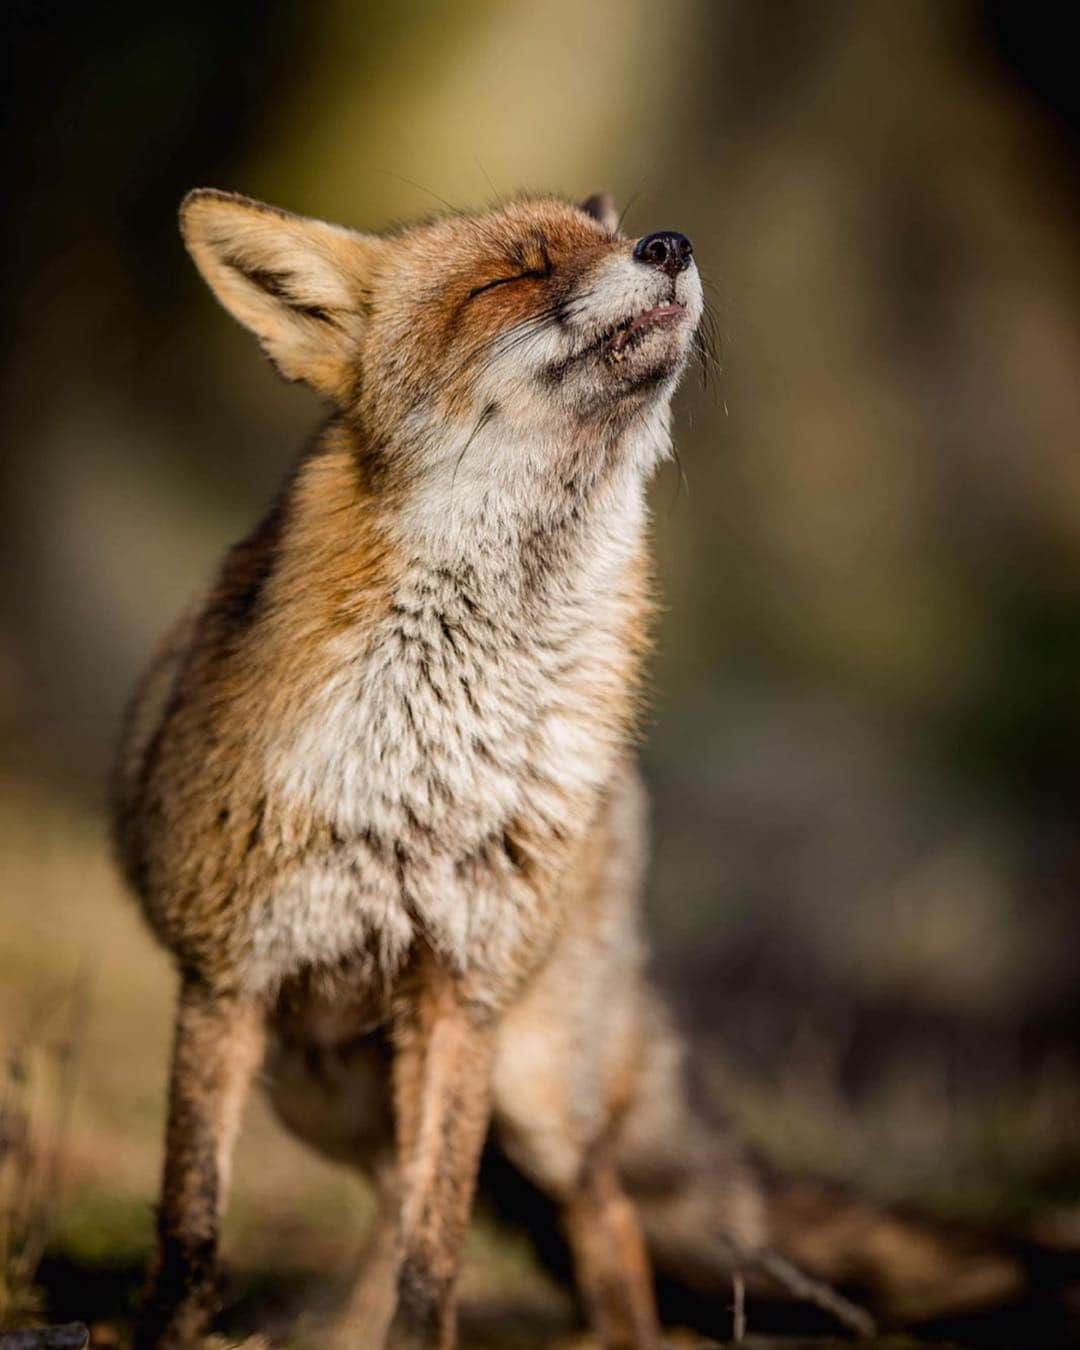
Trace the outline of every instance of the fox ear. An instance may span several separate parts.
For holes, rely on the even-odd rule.
[[[324,395],[339,399],[347,389],[356,340],[362,327],[367,285],[382,241],[333,225],[289,213],[240,196],[206,188],[189,193],[180,207],[180,230],[192,258],[218,300],[240,323],[252,330],[281,373],[289,380],[303,380]]]
[[[579,204],[580,209],[607,229],[613,233],[618,233],[619,219],[612,194],[606,191],[602,191],[594,194]]]

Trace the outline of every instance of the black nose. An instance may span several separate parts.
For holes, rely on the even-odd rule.
[[[636,260],[653,265],[665,271],[673,277],[689,266],[693,253],[692,243],[685,235],[672,231],[661,231],[641,237],[634,248],[633,255]]]

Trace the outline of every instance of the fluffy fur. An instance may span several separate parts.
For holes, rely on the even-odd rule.
[[[183,236],[208,285],[289,378],[304,380],[332,404],[332,417],[258,527],[229,553],[208,596],[172,630],[132,702],[115,774],[115,832],[125,875],[181,974],[157,1246],[136,1343],[140,1350],[202,1346],[216,1305],[216,1241],[243,1099],[260,1062],[277,1112],[303,1139],[372,1176],[382,1201],[364,1272],[332,1342],[341,1347],[452,1346],[456,1271],[482,1145],[490,1130],[489,1194],[503,1210],[530,1191],[529,1228],[549,1253],[557,1245],[548,1208],[559,1214],[584,1306],[604,1346],[654,1350],[658,1335],[647,1249],[665,1281],[722,1310],[732,1268],[792,1271],[765,1259],[769,1239],[820,1272],[871,1288],[894,1314],[1017,1287],[1016,1262],[812,1188],[766,1181],[730,1134],[695,1111],[684,1080],[681,1046],[645,973],[639,896],[646,851],[645,806],[631,751],[651,611],[644,485],[669,448],[669,406],[702,306],[695,267],[669,271],[636,260],[604,195],[582,205],[531,199],[378,237],[291,215],[229,194],[198,191],[182,207]]]
[[[631,744],[650,614],[644,485],[669,448],[669,406],[703,305],[696,268],[639,261],[601,198],[581,207],[535,198],[374,238],[203,190],[186,199],[181,218],[185,242],[212,290],[289,378],[304,380],[334,403],[332,419],[257,529],[229,553],[210,596],[165,645],[134,702],[116,773],[116,834],[128,879],[182,974],[159,1243],[139,1344],[188,1347],[202,1335],[211,1311],[215,1241],[235,1121],[263,1030],[310,1044],[385,1027],[391,1042],[396,1151],[385,1252],[360,1290],[364,1345],[451,1345],[454,1338],[453,1287],[480,1151],[493,1109],[508,1148],[537,1182],[564,1204],[582,1286],[605,1344],[653,1347],[657,1333],[644,1248],[619,1178],[613,1130],[643,1060],[635,876],[641,831]]]

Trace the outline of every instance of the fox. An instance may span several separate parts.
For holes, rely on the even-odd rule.
[[[218,1309],[218,1242],[244,1102],[260,1076],[283,1123],[315,1148],[369,1175],[379,1212],[356,1286],[326,1344],[370,1350],[456,1346],[458,1273],[485,1145],[552,1208],[590,1329],[607,1350],[659,1350],[655,1270],[726,1300],[732,1274],[765,1257],[771,1234],[784,1231],[775,1197],[735,1134],[702,1118],[686,1085],[684,1046],[648,968],[641,899],[647,856],[647,803],[636,760],[655,604],[646,487],[672,450],[672,400],[692,354],[705,303],[692,241],[673,229],[627,238],[606,192],[581,202],[530,195],[373,234],[302,216],[233,193],[198,188],[180,205],[181,236],[203,280],[287,380],[302,382],[329,405],[325,425],[296,458],[262,521],[227,553],[208,591],[167,635],[131,698],[112,777],[113,834],[121,871],[178,977],[156,1244],[134,1340],[136,1350],[190,1350],[205,1344]]]
[[[619,986],[634,980],[641,947],[619,897],[635,864],[639,821],[633,752],[652,608],[645,484],[671,448],[671,398],[686,365],[704,303],[691,240],[672,230],[625,239],[605,198],[579,205],[533,196],[375,236],[300,216],[232,194],[200,188],[183,200],[180,232],[198,269],[223,307],[251,331],[284,377],[306,383],[332,405],[327,425],[302,455],[262,523],[227,555],[208,597],[170,636],[134,696],[116,768],[115,832],[125,877],[179,973],[157,1246],[137,1346],[196,1346],[214,1316],[218,1230],[243,1099],[279,1026],[317,1041],[387,1028],[393,1101],[392,1219],[357,1300],[356,1345],[454,1346],[455,1289],[483,1140],[495,1118],[522,1166],[563,1205],[580,1283],[602,1343],[651,1350],[660,1337],[640,1225],[620,1179],[611,1136],[636,1065],[640,1011]]]

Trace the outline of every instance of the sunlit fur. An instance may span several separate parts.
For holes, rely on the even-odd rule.
[[[632,724],[649,612],[644,485],[669,446],[669,404],[702,303],[694,268],[673,279],[632,259],[630,246],[577,209],[553,201],[517,202],[481,217],[449,217],[381,240],[307,222],[219,194],[195,194],[184,209],[185,238],[224,303],[251,325],[285,371],[336,395],[339,411],[260,528],[231,554],[189,640],[155,682],[171,685],[163,720],[147,727],[144,705],[136,705],[121,784],[121,835],[134,884],[164,941],[211,980],[271,991],[296,971],[369,957],[390,977],[419,931],[461,971],[476,971],[478,996],[503,1000],[552,935],[556,878],[583,837]],[[674,294],[687,306],[683,322],[652,333],[618,365],[595,346],[606,331]],[[549,271],[478,291],[493,279]]]
[[[229,553],[210,593],[168,639],[133,703],[116,775],[116,833],[127,878],[183,975],[159,1249],[139,1346],[186,1345],[209,1316],[213,1243],[242,1080],[235,1065],[252,1063],[252,1007],[289,1043],[315,1045],[389,1025],[418,1068],[395,1071],[399,1104],[429,1120],[458,1099],[439,1075],[457,1076],[476,1119],[454,1107],[405,1171],[399,1300],[450,1344],[453,1275],[489,1098],[514,1159],[568,1207],[586,1289],[601,1290],[593,1319],[646,1348],[656,1342],[646,1268],[628,1202],[613,1197],[612,1122],[635,1094],[650,1032],[641,974],[636,880],[643,828],[631,752],[651,613],[645,484],[670,449],[670,405],[702,309],[694,264],[674,275],[632,257],[634,242],[614,233],[610,211],[533,198],[376,237],[301,218],[224,193],[200,191],[186,199],[181,222],[187,247],[221,303],[254,333],[284,376],[306,381],[332,404],[332,416],[259,526]],[[423,1044],[445,1015],[451,1052],[433,1068]],[[458,1229],[431,1208],[436,1193],[452,1198]],[[632,320],[674,306],[626,339]],[[304,1100],[282,1109],[303,1120]]]

